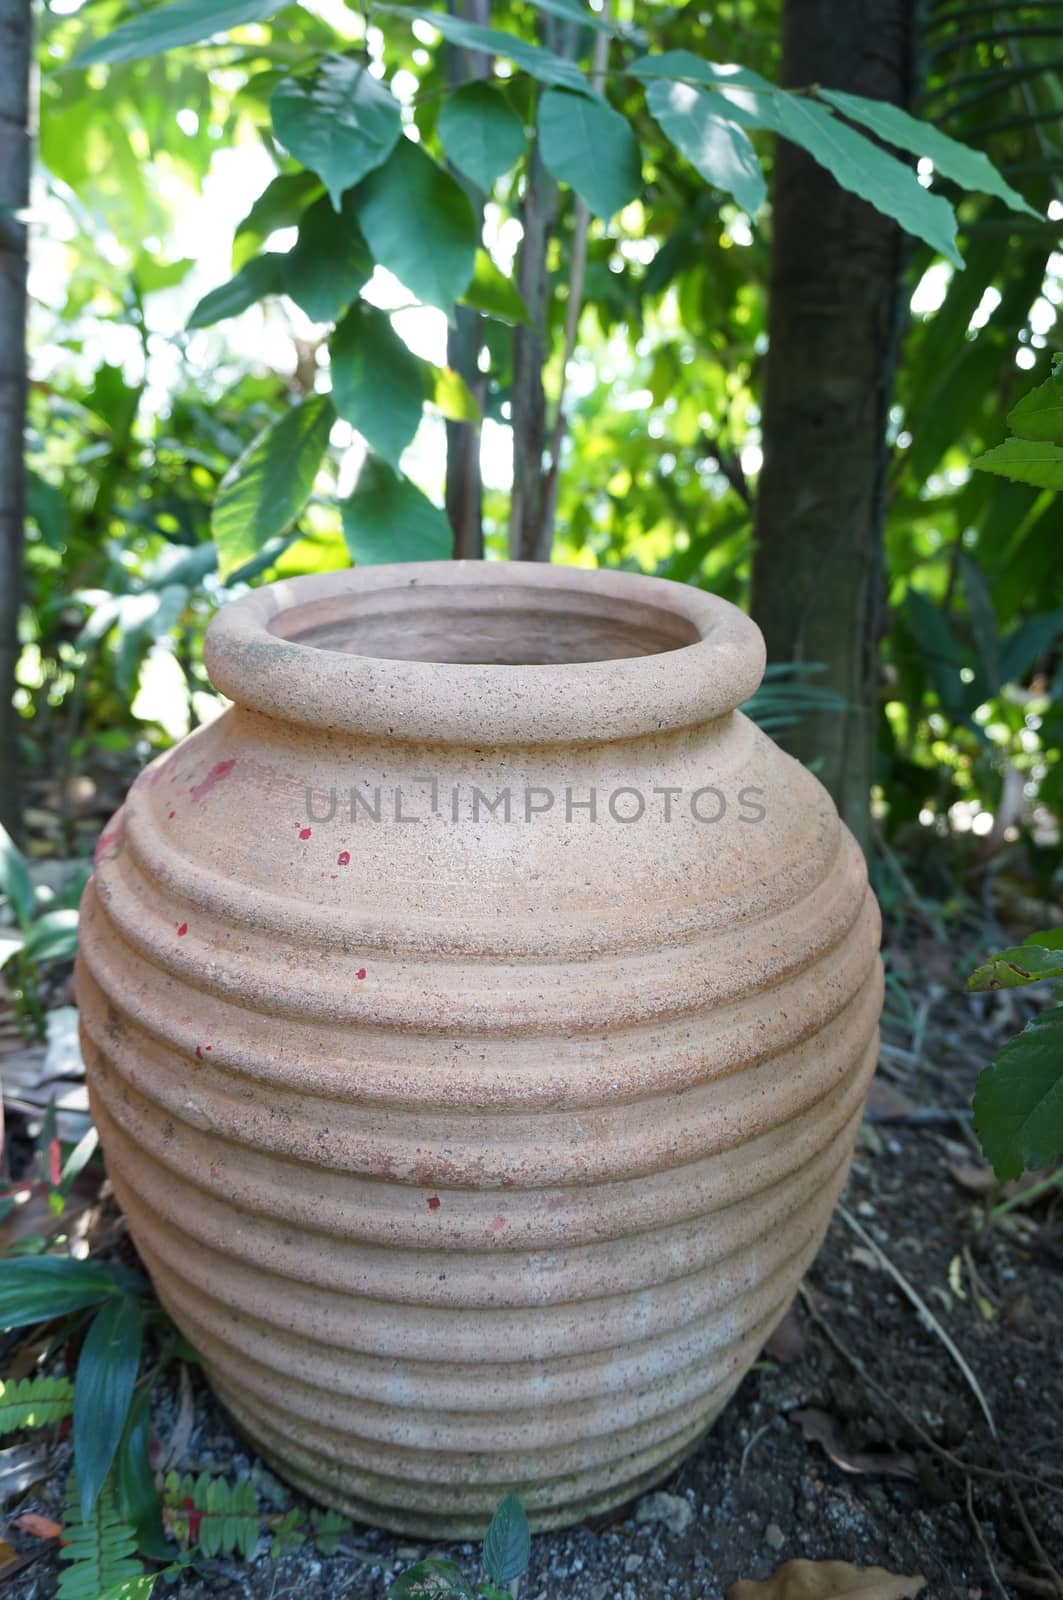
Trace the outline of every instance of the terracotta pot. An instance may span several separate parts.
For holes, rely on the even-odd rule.
[[[877,916],[861,855],[818,782],[736,711],[761,678],[763,645],[756,627],[728,603],[688,587],[625,574],[534,565],[440,563],[359,570],[278,583],[227,605],[208,630],[206,665],[233,707],[146,770],[105,834],[85,904],[78,984],[92,1102],[115,1187],[162,1300],[203,1357],[216,1392],[265,1457],[299,1487],[365,1521],[424,1536],[479,1534],[503,1492],[518,1490],[535,1526],[558,1526],[622,1503],[667,1475],[709,1427],[787,1306],[818,1247],[845,1177],[875,1056],[881,989]]]

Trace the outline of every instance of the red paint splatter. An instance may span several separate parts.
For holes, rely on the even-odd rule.
[[[195,1055],[198,1060],[203,1060],[203,1053],[201,1047],[198,1045],[196,1045],[195,1050]]]
[[[187,934],[188,928],[187,923],[181,923],[177,928],[178,937],[181,937]]]
[[[172,820],[176,815],[175,810],[171,810],[168,814],[168,820]]]
[[[360,980],[365,979],[367,974],[365,968],[360,968],[356,974],[356,978]]]
[[[496,1216],[489,1226],[491,1231],[496,1232],[505,1227],[507,1219],[503,1216]]]
[[[428,1198],[427,1201],[428,1208],[432,1211],[440,1210],[441,1201],[437,1194]]]
[[[342,851],[337,858],[337,864],[344,867],[350,864],[350,854],[346,851]]]
[[[216,1181],[220,1180],[220,1173],[216,1166],[211,1165],[210,1170],[210,1176],[212,1180]]]
[[[205,1048],[208,1054],[212,1049],[212,1045],[208,1044]]]
[[[299,836],[300,840],[306,840],[310,838],[312,831],[310,827],[304,827],[300,829]]]
[[[48,1153],[49,1174],[52,1187],[57,1187],[61,1180],[61,1155],[59,1139],[54,1139],[50,1141]]]
[[[100,836],[94,848],[93,855],[93,864],[97,865],[105,850],[121,835],[122,827],[119,821],[115,826],[104,831]]]
[[[197,801],[201,800],[214,788],[216,784],[229,775],[236,765],[235,759],[230,759],[216,764],[205,777],[197,784],[191,787],[190,792],[193,799]]]
[[[190,1544],[194,1544],[198,1541],[204,1513],[195,1509],[194,1500],[190,1497],[185,1497],[183,1501],[183,1509],[188,1513],[188,1536]]]

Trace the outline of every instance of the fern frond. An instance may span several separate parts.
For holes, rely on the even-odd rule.
[[[45,1426],[59,1421],[71,1414],[73,1406],[73,1386],[67,1378],[39,1375],[18,1381],[5,1383],[0,1380],[0,1436],[19,1429]]]
[[[258,1542],[260,1527],[255,1486],[247,1477],[231,1485],[223,1478],[202,1473],[196,1478],[171,1472],[165,1480],[163,1491],[164,1520],[171,1533],[181,1544],[195,1548],[206,1557],[237,1552],[249,1560]]]
[[[82,1518],[75,1473],[71,1472],[68,1482],[60,1559],[67,1564],[59,1576],[57,1600],[98,1600],[112,1590],[122,1591],[122,1587],[144,1577],[143,1567],[135,1558],[136,1537],[132,1529],[120,1521],[113,1483],[109,1478],[100,1490],[88,1521]],[[135,1597],[140,1592],[134,1587],[130,1592]]]
[[[331,1509],[322,1511],[315,1507],[310,1510],[310,1521],[313,1532],[316,1549],[321,1555],[330,1556],[335,1554],[339,1538],[352,1531],[352,1524],[349,1519]]]

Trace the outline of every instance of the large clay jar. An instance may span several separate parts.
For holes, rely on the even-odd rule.
[[[757,687],[764,659],[758,629],[727,602],[689,587],[622,573],[503,563],[427,563],[343,572],[277,583],[226,605],[207,633],[207,670],[232,707],[145,771],[104,836],[85,903],[78,985],[91,1098],[114,1186],[163,1303],[203,1356],[213,1388],[263,1456],[306,1492],[367,1522],[423,1536],[480,1534],[501,1495],[514,1489],[540,1529],[606,1511],[664,1478],[705,1434],[781,1316],[814,1256],[844,1182],[875,1057],[881,990],[877,914],[860,853],[819,783],[736,709]]]

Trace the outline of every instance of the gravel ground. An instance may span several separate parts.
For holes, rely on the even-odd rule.
[[[644,1502],[604,1525],[537,1537],[520,1600],[717,1600],[738,1578],[765,1578],[789,1558],[837,1559],[926,1576],[928,1595],[972,1600],[991,1595],[1058,1596],[1050,1562],[1063,1566],[1063,1379],[1063,1201],[1042,1201],[985,1227],[984,1179],[962,1115],[977,1071],[1001,1036],[1021,1025],[1010,999],[976,1013],[954,987],[950,957],[931,945],[894,954],[893,968],[919,992],[919,1003],[886,1029],[887,1049],[844,1202],[796,1305],[719,1423],[653,1506]],[[342,1600],[385,1600],[393,1575],[428,1548],[357,1528],[327,1560],[305,1548],[273,1562],[264,1539],[255,1560],[204,1563],[166,1591],[179,1600]],[[301,1501],[256,1463],[198,1378],[193,1379],[194,1425],[186,1408],[181,1471],[255,1472],[263,1514],[276,1516]],[[4,1585],[4,1600],[44,1600],[55,1593],[56,1557],[49,1549]],[[159,1387],[154,1423],[164,1451],[181,1414],[177,1375]],[[62,1470],[7,1509],[55,1515],[62,1501]],[[969,1365],[998,1433],[994,1440],[987,1417],[941,1333],[949,1335]],[[882,1251],[938,1322],[936,1332],[884,1266]],[[472,1578],[480,1575],[474,1546],[431,1551],[453,1556]],[[21,1549],[34,1541],[9,1534]]]

